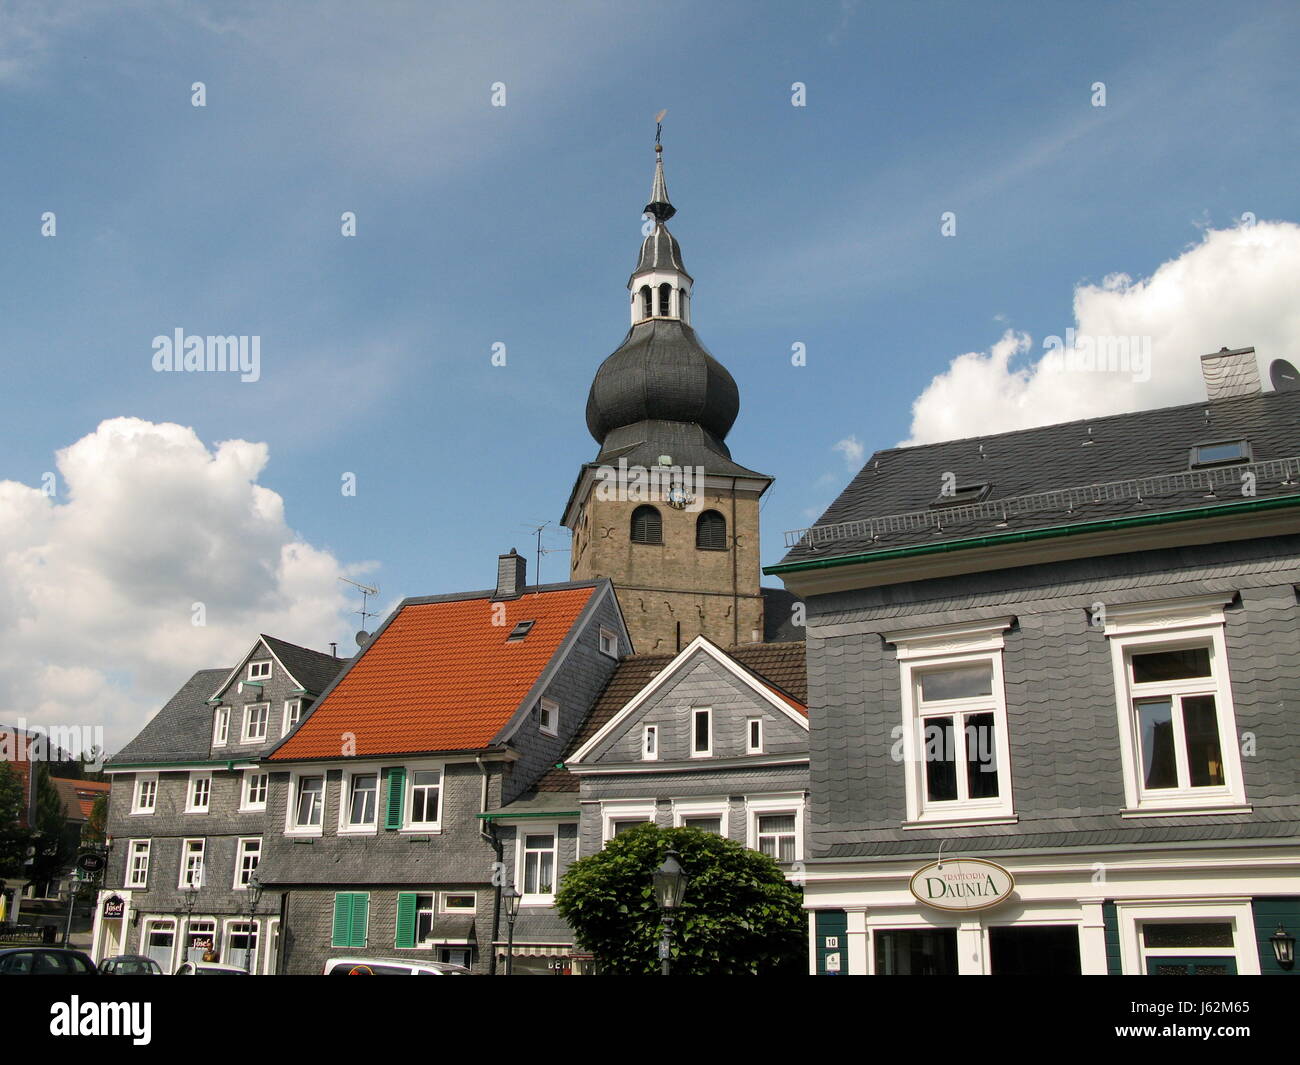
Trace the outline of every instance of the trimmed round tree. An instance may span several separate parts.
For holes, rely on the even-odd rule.
[[[807,965],[807,921],[801,891],[789,883],[771,858],[718,835],[693,828],[661,829],[649,823],[620,833],[601,850],[572,864],[562,879],[554,905],[574,930],[578,946],[593,953],[604,972],[620,975],[657,974],[662,917],[653,889],[653,875],[671,849],[676,852],[688,880],[684,900],[674,914],[671,942],[672,973],[682,975],[803,974]]]

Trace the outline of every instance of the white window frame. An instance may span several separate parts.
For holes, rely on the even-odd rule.
[[[295,725],[301,722],[302,716],[302,698],[285,699],[283,704],[281,737],[288,734]],[[296,708],[296,716],[291,722],[291,707]]]
[[[223,963],[243,967],[245,954],[242,948],[234,948],[232,944],[236,926],[250,926],[255,941],[247,955],[250,974],[257,974],[261,971],[259,965],[263,942],[262,932],[264,924],[262,917],[255,918],[251,921],[245,916],[225,918],[222,922],[222,937],[219,957]]]
[[[181,839],[180,866],[178,880],[178,890],[182,890],[192,886],[203,887],[206,882],[205,868],[206,854],[206,838],[198,837]],[[190,844],[199,844],[197,851],[197,862],[195,866],[196,877],[192,880],[189,874],[191,866],[190,860],[192,856]]]
[[[151,839],[132,839],[128,841],[126,863],[124,878],[124,887],[136,889],[147,889],[151,856]],[[142,874],[137,878],[135,860],[137,856],[142,857]]]
[[[1233,927],[1234,948],[1152,948],[1150,953],[1160,956],[1222,956],[1235,958],[1238,975],[1260,975],[1260,962],[1252,909],[1250,900],[1232,899],[1195,899],[1188,901],[1169,901],[1116,902],[1116,916],[1119,936],[1121,970],[1124,975],[1146,975],[1147,949],[1143,941],[1142,926],[1151,923],[1200,923],[1226,921]]]
[[[150,935],[155,931],[171,932],[173,941],[171,955],[166,964],[158,963],[164,968],[164,975],[170,975],[177,966],[177,952],[182,944],[182,938],[179,932],[179,921],[173,917],[148,917],[141,921],[140,948],[140,953],[152,957],[148,952]]]
[[[729,824],[730,804],[728,798],[721,797],[714,799],[677,799],[673,801],[673,827],[683,827],[686,819],[714,817],[719,818],[720,828],[719,834],[724,838],[729,838]]]
[[[446,799],[446,774],[443,764],[431,765],[407,765],[405,777],[403,811],[403,831],[420,833],[441,832]],[[431,822],[418,822],[413,820],[414,811],[415,775],[420,772],[434,772],[438,774],[438,819]]]
[[[618,647],[619,643],[617,633],[601,626],[598,637],[598,646],[601,653],[615,659],[619,658]]]
[[[231,706],[217,706],[214,715],[212,747],[226,747],[229,742],[229,735]]]
[[[412,892],[415,902],[413,934],[416,949],[421,948],[428,949],[434,942],[439,911],[439,898],[436,890]],[[418,936],[421,914],[427,914],[429,918],[429,932],[423,939]],[[420,901],[425,898],[429,899],[428,907],[422,907]]]
[[[242,775],[239,811],[244,812],[254,812],[265,811],[267,807],[267,797],[269,793],[269,772],[259,769],[250,769],[244,771]],[[252,801],[250,797],[252,792],[252,781],[258,777],[263,777],[267,780],[264,786],[263,797],[260,802]]]
[[[474,914],[477,910],[477,893],[473,891],[451,891],[440,893],[438,903],[440,913],[449,914]],[[453,897],[462,897],[471,899],[471,907],[447,907],[447,899]]]
[[[793,815],[795,826],[795,842],[793,862],[800,862],[804,860],[805,837],[804,830],[806,799],[803,792],[766,796],[746,797],[746,847],[752,850],[759,851],[759,817],[763,815]]]
[[[1117,706],[1126,807],[1123,817],[1248,812],[1227,651],[1223,607],[1231,599],[1224,593],[1178,600],[1108,608],[1105,629],[1110,645]],[[1210,652],[1211,678],[1190,684],[1214,696],[1225,782],[1223,786],[1145,790],[1142,783],[1140,740],[1133,709],[1134,698],[1183,687],[1190,683],[1182,681],[1136,686],[1131,680],[1129,656],[1151,651],[1186,649],[1205,646]],[[1181,766],[1186,757],[1185,746],[1175,751]],[[1175,724],[1176,734],[1181,734],[1181,724]]]
[[[705,758],[712,757],[713,752],[714,726],[712,711],[712,707],[692,707],[690,717],[689,749],[691,758]],[[696,746],[697,730],[697,721],[700,714],[705,714],[708,724],[708,747],[704,750],[697,750]]]
[[[233,890],[244,891],[248,889],[248,882],[242,880],[243,867],[245,855],[249,844],[256,844],[258,862],[250,872],[250,876],[257,870],[262,854],[262,837],[238,837],[236,845]]]
[[[210,813],[211,805],[213,778],[211,772],[196,772],[189,775],[186,792],[185,813]],[[205,802],[201,805],[196,804],[196,795],[198,786],[202,781],[207,784]]]
[[[241,742],[245,744],[265,742],[269,737],[269,721],[270,703],[266,701],[244,704],[243,721],[241,735]],[[258,736],[253,735],[250,727],[253,720],[253,712],[261,710],[263,714],[262,721],[262,734]]]
[[[262,681],[268,679],[272,676],[272,662],[269,658],[264,660],[250,661],[248,665],[247,681]],[[261,667],[265,667],[264,672]]]
[[[317,770],[298,771],[291,774],[286,811],[286,835],[299,836],[322,836],[328,799],[328,774],[324,768]],[[297,821],[299,790],[303,779],[318,778],[322,780],[321,795],[321,814],[320,823],[315,825],[299,825]]]
[[[342,835],[377,835],[384,792],[381,768],[356,767],[344,771],[341,782],[341,794],[339,806],[339,814],[338,833]],[[350,820],[354,779],[362,776],[374,776],[375,780],[374,820],[369,823],[353,824]]]
[[[159,773],[145,773],[137,775],[133,786],[131,815],[152,815],[156,812],[159,792]],[[146,784],[151,785],[149,792],[151,800],[148,806],[143,805],[142,800],[144,796]]]
[[[547,698],[540,698],[538,705],[538,726],[541,733],[548,736],[558,736],[560,708],[558,702]]]
[[[745,754],[764,754],[764,717],[748,717],[745,722]],[[753,741],[755,726],[757,726],[757,745]]]
[[[636,800],[626,801],[616,800],[601,802],[602,843],[607,843],[614,838],[614,822],[643,821],[650,823],[656,823],[657,804],[652,800]]]
[[[659,761],[659,726],[655,724],[649,724],[644,726],[642,731],[641,760],[646,761]],[[649,750],[651,737],[654,738],[653,750]]]
[[[952,824],[985,824],[1008,823],[1016,820],[1011,772],[1010,747],[1003,668],[1004,633],[1014,619],[1008,618],[883,635],[885,640],[896,646],[900,673],[901,737],[906,786],[906,827],[940,827]],[[952,700],[927,705],[927,716],[949,716],[943,712],[951,706],[952,716],[973,711],[994,713],[994,738],[999,795],[989,798],[931,801],[926,798],[925,753],[926,744],[919,698],[919,675],[930,670],[984,664],[989,664],[992,671],[992,694],[979,700]],[[964,760],[958,760],[958,773],[964,772]]]
[[[556,887],[561,875],[560,862],[560,823],[531,824],[523,823],[516,827],[516,858],[515,881],[516,889],[522,893],[519,905],[526,906],[551,905],[554,900]],[[527,893],[526,888],[526,859],[528,851],[526,845],[527,837],[531,835],[544,835],[551,834],[553,841],[551,854],[553,855],[551,893]]]

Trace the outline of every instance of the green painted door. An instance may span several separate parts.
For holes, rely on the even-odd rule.
[[[1147,975],[1205,975],[1214,976],[1237,975],[1236,958],[1219,956],[1189,957],[1185,956],[1149,957],[1147,959]]]

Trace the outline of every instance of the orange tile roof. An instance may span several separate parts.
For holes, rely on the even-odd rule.
[[[75,819],[89,820],[95,802],[99,795],[109,793],[110,783],[67,778],[50,778],[63,799],[65,816]]]
[[[597,590],[593,585],[531,592],[518,599],[494,604],[488,595],[465,599],[409,602],[403,606],[317,705],[297,731],[268,756],[276,761],[341,757],[345,734],[354,735],[356,756],[479,749],[489,745],[522,702]],[[525,639],[506,642],[516,622],[536,620]],[[504,624],[492,624],[495,607],[504,607]]]

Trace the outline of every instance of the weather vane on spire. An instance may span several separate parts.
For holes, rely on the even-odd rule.
[[[667,112],[665,108],[657,113],[655,117],[656,124],[655,147],[656,152],[662,152],[661,140],[662,126],[662,121]]]

